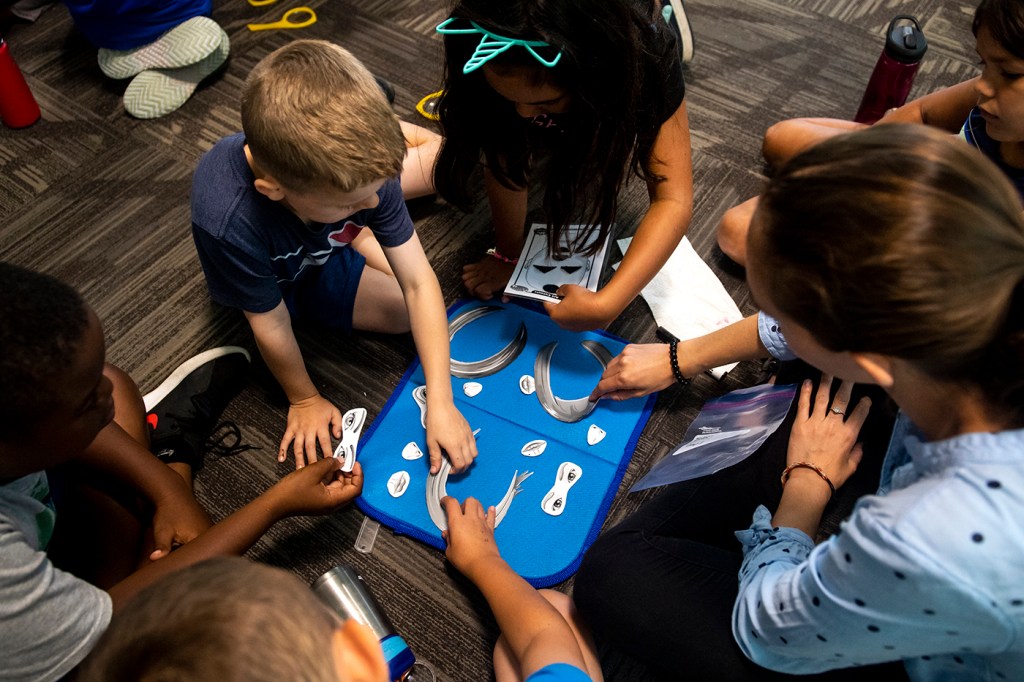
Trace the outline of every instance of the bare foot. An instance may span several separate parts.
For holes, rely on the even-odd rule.
[[[507,284],[515,268],[514,264],[504,262],[486,255],[481,261],[464,266],[462,277],[463,282],[467,290],[472,294],[483,300],[489,300],[496,294],[501,293]]]

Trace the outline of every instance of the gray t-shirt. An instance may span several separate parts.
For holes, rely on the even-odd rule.
[[[112,609],[110,597],[106,592],[53,566],[45,551],[53,530],[55,514],[49,502],[49,486],[44,472],[37,472],[0,486],[0,661],[0,680],[57,680],[75,667],[90,651],[109,623]]]

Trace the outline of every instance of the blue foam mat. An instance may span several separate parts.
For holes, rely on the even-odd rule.
[[[551,341],[559,342],[551,361],[551,385],[555,395],[570,400],[588,395],[602,373],[599,362],[579,344],[586,339],[600,342],[614,357],[626,342],[602,331],[577,333],[560,330],[544,312],[523,305],[473,301],[454,304],[449,317],[472,306],[497,305],[504,309],[476,320],[458,332],[452,342],[452,358],[464,361],[482,360],[504,347],[525,323],[528,337],[524,350],[513,363],[496,374],[476,379],[453,378],[454,401],[473,429],[482,429],[477,437],[479,456],[467,473],[448,477],[447,492],[458,499],[475,496],[486,506],[498,504],[516,472],[532,471],[495,534],[504,559],[533,586],[542,587],[562,582],[575,572],[587,547],[596,539],[640,434],[649,417],[656,396],[620,402],[601,401],[590,415],[575,424],[562,423],[544,411],[535,394],[525,395],[518,386],[521,375],[533,376],[536,353]],[[399,385],[361,440],[357,454],[365,475],[364,493],[356,502],[362,511],[385,525],[442,550],[445,545],[426,508],[426,486],[429,463],[420,412],[411,392],[425,381],[417,360],[404,375]],[[583,473],[568,493],[563,513],[556,517],[543,512],[540,502],[554,484],[558,467],[566,461],[578,464]],[[406,494],[394,499],[386,488],[390,476],[404,470],[411,476]],[[521,455],[523,445],[538,438],[547,441],[546,451],[536,458]],[[403,460],[402,449],[414,441],[424,453],[422,460]],[[586,440],[591,423],[606,431],[604,439],[591,447]],[[476,397],[467,397],[461,387],[470,380],[484,387]]]

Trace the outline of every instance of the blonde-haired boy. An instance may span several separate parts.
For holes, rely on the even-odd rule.
[[[278,460],[283,462],[292,444],[297,468],[316,460],[317,444],[325,455],[332,451],[331,436],[341,436],[341,412],[318,392],[308,375],[292,327],[293,318],[345,331],[356,329],[390,333],[412,331],[428,386],[427,433],[431,472],[437,471],[444,450],[457,471],[465,470],[477,453],[469,425],[453,404],[446,315],[441,291],[405,208],[400,172],[414,180],[405,195],[424,193],[429,181],[429,162],[407,153],[403,130],[371,73],[345,49],[326,41],[298,40],[271,53],[254,68],[244,87],[241,110],[244,133],[222,139],[200,160],[193,181],[192,206],[193,236],[213,300],[244,312],[264,360],[287,395],[290,404],[286,431],[279,447]]]
[[[142,592],[120,611],[79,672],[80,682],[189,679],[196,682],[301,680],[311,682],[389,682],[388,665],[373,631],[352,619],[342,621],[328,610],[299,579],[283,570],[235,559],[215,559],[181,570]],[[495,510],[470,497],[462,505],[451,496],[441,500],[449,522],[447,557],[484,595],[502,632],[494,653],[494,671],[497,682],[601,682],[603,677],[591,637],[566,595],[551,591],[537,592],[502,559],[494,539]],[[479,680],[487,677],[486,671],[465,671]]]
[[[243,559],[226,557],[209,560],[169,575],[153,588],[142,591],[114,619],[78,672],[81,681],[172,680],[222,681],[227,680],[302,680],[306,682],[386,682],[388,668],[374,633],[353,620],[341,624],[305,584],[289,572]]]

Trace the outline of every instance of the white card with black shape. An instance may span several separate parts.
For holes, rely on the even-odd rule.
[[[584,255],[588,248],[597,239],[598,230],[594,229],[593,236],[585,243],[577,243],[585,228],[581,225],[568,225],[559,250],[553,254],[548,250],[547,225],[533,224],[527,233],[527,238],[515,269],[504,291],[506,295],[549,302],[558,303],[560,299],[556,292],[561,285],[576,284],[596,293],[604,263],[611,232],[594,255]]]

